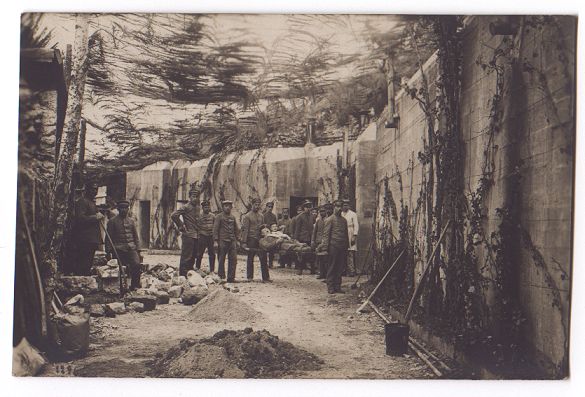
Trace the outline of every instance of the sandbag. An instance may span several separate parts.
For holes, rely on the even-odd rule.
[[[64,313],[58,313],[53,316],[51,320],[53,324],[55,333],[54,340],[58,354],[69,358],[82,356],[88,351],[89,345],[89,334],[90,328],[89,321],[90,317],[89,313],[72,314]]]
[[[47,362],[37,349],[28,342],[26,338],[22,338],[19,344],[13,348],[13,361],[12,370],[13,376],[36,376]]]

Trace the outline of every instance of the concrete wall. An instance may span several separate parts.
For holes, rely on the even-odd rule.
[[[358,268],[365,270],[373,260],[370,244],[372,242],[374,217],[376,209],[376,182],[375,175],[378,143],[376,139],[377,128],[376,124],[371,124],[358,138],[353,144],[351,155],[351,161],[355,164],[356,170],[356,206],[355,210],[358,217],[359,226],[358,243],[358,249],[356,261]]]
[[[478,65],[475,61],[490,62],[496,49],[505,49],[504,36],[492,36],[487,28],[494,17],[472,17],[465,28],[460,121],[464,144],[464,183],[467,197],[478,188],[487,147],[493,148],[494,183],[484,201],[485,215],[484,236],[496,231],[501,221],[495,211],[505,206],[506,180],[516,173],[520,175],[521,223],[530,239],[519,246],[518,283],[522,312],[526,319],[523,329],[526,338],[541,366],[553,376],[567,375],[563,366],[568,354],[568,325],[570,300],[572,196],[573,192],[574,104],[576,18],[558,17],[551,23],[525,25],[522,41],[518,43],[521,71],[513,75],[504,57],[498,61],[505,69],[501,128],[490,141],[489,127],[490,111],[497,84],[495,73]],[[398,129],[387,129],[379,121],[377,135],[379,152],[376,168],[376,181],[378,189],[377,226],[390,225],[397,234],[398,221],[382,214],[384,178],[388,178],[388,185],[397,207],[408,204],[411,220],[415,226],[418,247],[424,250],[424,207],[416,204],[426,175],[418,158],[427,130],[423,113],[415,100],[402,92],[396,97],[400,124]],[[493,268],[487,266],[489,254],[482,246],[475,250],[486,279],[494,279]],[[425,65],[425,72],[429,81],[434,85],[437,67],[435,58],[431,57]],[[494,303],[493,282],[482,291],[488,306]],[[519,169],[507,169],[511,155],[523,160]],[[420,72],[409,81],[409,86],[420,86]],[[420,260],[414,273],[420,276]],[[402,192],[398,182],[399,173],[402,180]]]
[[[268,201],[275,202],[274,212],[279,215],[283,208],[290,207],[290,197],[317,197],[320,204],[337,199],[339,188],[337,165],[337,156],[342,154],[342,142],[330,145],[318,147],[310,144],[300,148],[276,148],[253,150],[227,154],[210,180],[213,189],[210,197],[212,212],[220,209],[220,196],[222,191],[225,198],[234,201],[233,215],[240,219],[252,197],[261,198],[263,205]],[[140,170],[127,173],[126,197],[132,202],[132,214],[137,220],[140,228],[145,222],[141,218],[140,201],[150,201],[150,238],[149,247],[153,249],[176,249],[181,245],[175,228],[171,225],[170,215],[177,207],[177,200],[187,200],[191,183],[201,183],[207,172],[211,157],[192,162],[182,161],[157,162]],[[360,196],[367,204],[358,204],[358,217],[363,221],[366,210],[371,212],[375,205],[372,193],[374,188],[373,173],[375,162],[374,139],[375,125],[371,125],[369,138],[351,142],[348,150],[350,159],[358,159],[358,183],[365,188]],[[369,235],[372,217],[363,222],[357,249],[363,254],[369,245]]]

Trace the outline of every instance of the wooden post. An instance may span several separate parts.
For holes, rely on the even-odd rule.
[[[386,73],[387,81],[388,105],[388,113],[389,119],[393,118],[396,112],[395,105],[395,94],[396,96],[395,87],[395,73],[393,61],[392,57],[388,57],[387,62],[387,75]]]
[[[66,52],[64,66],[64,73],[66,86],[68,89],[70,82],[71,78],[72,58],[72,46],[71,44],[67,44],[66,48]]]

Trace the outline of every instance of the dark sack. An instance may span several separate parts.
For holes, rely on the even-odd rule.
[[[74,357],[78,357],[85,354],[88,350],[89,346],[89,330],[90,332],[89,321],[90,317],[89,313],[70,314],[66,313],[60,313],[53,316],[51,320],[54,335],[53,338],[57,354],[66,358]]]

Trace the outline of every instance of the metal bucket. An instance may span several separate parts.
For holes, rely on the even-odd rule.
[[[409,327],[407,324],[395,323],[389,323],[385,325],[385,332],[386,354],[394,356],[400,356],[408,352]]]

